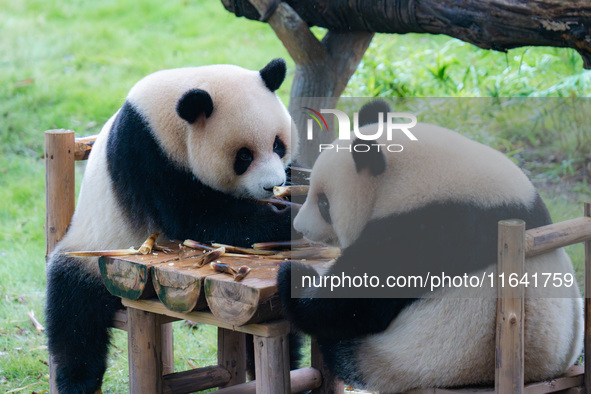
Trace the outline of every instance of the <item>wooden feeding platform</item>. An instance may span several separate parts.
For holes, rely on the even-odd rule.
[[[281,307],[278,299],[276,279],[279,266],[286,260],[304,261],[319,270],[324,270],[338,254],[337,249],[318,246],[308,246],[292,250],[272,252],[266,255],[246,254],[242,255],[234,254],[224,255],[215,260],[237,270],[241,266],[248,266],[251,270],[242,280],[236,281],[232,275],[217,272],[208,265],[197,266],[195,259],[204,253],[200,250],[181,250],[177,241],[171,241],[160,245],[170,249],[169,253],[159,252],[143,255],[137,255],[110,257],[100,257],[99,262],[100,270],[107,289],[114,295],[129,300],[149,299],[157,296],[164,306],[171,311],[183,313],[207,309],[217,318],[231,325],[238,326],[281,318]],[[320,256],[310,259],[301,257]]]

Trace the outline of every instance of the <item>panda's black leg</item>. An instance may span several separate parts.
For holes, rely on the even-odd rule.
[[[121,308],[120,300],[108,293],[100,278],[91,274],[80,266],[80,260],[62,256],[55,256],[48,267],[47,284],[46,319],[49,351],[56,364],[56,382],[60,394],[93,393],[100,387],[105,370],[110,336],[109,328],[112,323],[115,311]]]

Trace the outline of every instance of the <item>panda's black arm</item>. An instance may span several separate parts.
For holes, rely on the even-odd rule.
[[[193,205],[182,214],[178,211],[178,207],[172,207],[168,206],[166,210],[160,210],[161,216],[161,222],[164,226],[164,231],[169,237],[182,239],[189,238],[203,242],[215,242],[247,247],[257,242],[280,241],[290,240],[292,233],[292,217],[290,208],[279,211],[268,204],[256,201],[244,199],[238,199],[228,195],[209,190],[205,193],[197,194]],[[179,215],[185,215],[189,220],[178,220]]]
[[[314,295],[331,296],[314,288],[312,297],[292,298],[292,285],[299,286],[302,276],[322,278],[314,269],[301,263],[287,262],[280,267],[278,274],[278,288],[285,314],[296,327],[306,333],[319,338],[331,338],[348,339],[384,331],[393,319],[408,305],[416,299],[402,298],[320,298]],[[337,296],[343,296],[343,292],[335,291]],[[325,276],[329,276],[335,273],[329,271]]]

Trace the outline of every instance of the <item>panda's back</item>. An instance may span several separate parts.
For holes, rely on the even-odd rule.
[[[451,387],[462,385],[493,384],[495,367],[496,288],[486,287],[476,289],[459,289],[446,292],[446,297],[439,297],[418,301],[403,310],[384,332],[370,336],[356,343],[356,354],[355,367],[346,370],[357,378],[363,375],[363,381],[358,383],[376,390],[391,392],[403,392],[414,388],[441,387]],[[583,323],[582,318],[582,302],[578,287],[575,282],[572,287],[561,290],[560,294],[556,293],[557,298],[548,298],[554,294],[531,288],[526,289],[525,312],[525,381],[538,381],[555,377],[563,373],[579,356],[582,346]],[[573,274],[572,265],[564,250],[560,249],[528,260],[526,266],[534,272],[557,272]],[[489,272],[497,272],[494,265],[483,270]],[[352,354],[351,349],[339,349],[345,354]]]

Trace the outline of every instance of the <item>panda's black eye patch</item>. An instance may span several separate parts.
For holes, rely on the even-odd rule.
[[[234,165],[234,170],[237,175],[241,175],[245,173],[252,162],[254,158],[252,151],[247,148],[243,147],[244,148],[239,149],[236,155]]]
[[[277,154],[280,158],[284,157],[286,153],[286,149],[285,145],[277,135],[276,137],[273,146],[273,152]]]
[[[327,223],[332,224],[332,222],[330,214],[330,205],[329,201],[327,197],[324,193],[319,193],[317,197],[317,202],[319,211],[322,217]]]

